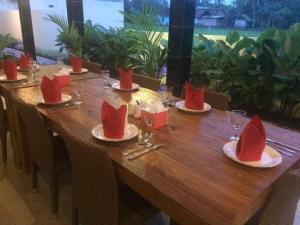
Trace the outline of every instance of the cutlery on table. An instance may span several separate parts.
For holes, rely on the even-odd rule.
[[[148,153],[161,147],[165,145],[163,144],[157,144],[152,147],[148,148],[145,149],[145,150],[131,154],[128,158],[129,160],[133,160]]]
[[[277,151],[283,154],[288,156],[293,157],[293,154],[282,150],[277,148],[276,149]]]
[[[279,149],[290,153],[294,154],[297,152],[295,151],[290,149],[279,145],[274,144],[274,143],[267,142],[265,143],[277,149]]]
[[[134,146],[133,146],[129,149],[124,151],[122,154],[123,156],[127,156],[133,153],[137,152],[141,150],[145,150],[146,148],[150,148],[155,145],[151,143],[148,143],[144,145],[138,145],[138,144]]]
[[[280,146],[283,148],[289,149],[295,151],[300,151],[300,149],[298,149],[294,147],[281,143],[267,138],[266,141],[267,144],[271,144],[275,145]]]
[[[70,103],[67,103],[63,105],[52,107],[51,106],[50,111],[51,113],[65,111],[71,109],[76,108],[76,104],[75,106],[73,102],[68,102]]]

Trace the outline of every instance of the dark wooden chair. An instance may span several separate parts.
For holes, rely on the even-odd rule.
[[[85,219],[88,225],[142,225],[149,218],[156,214],[157,210],[145,200],[123,184],[118,184],[115,175],[112,163],[106,151],[101,149],[92,143],[85,143],[65,129],[59,132],[64,139],[68,149],[70,157],[72,170],[72,225],[78,225],[78,216]]]
[[[229,97],[220,93],[219,93],[212,91],[205,91],[205,102],[206,102],[212,106],[214,108],[219,110],[226,111],[228,109]]]
[[[157,79],[152,79],[148,77],[147,76],[134,74],[133,77],[133,82],[139,84],[141,87],[146,88],[151,90],[156,91],[159,89],[161,82],[161,80]]]
[[[12,95],[13,104],[16,104],[20,116],[25,128],[26,137],[29,148],[32,169],[32,185],[35,190],[37,187],[37,173],[38,169],[42,170],[49,178],[49,182],[51,197],[51,206],[53,214],[57,214],[58,204],[58,175],[63,171],[67,170],[70,166],[68,158],[67,150],[62,139],[58,136],[54,136],[52,132],[48,129],[41,115],[39,114],[34,105],[27,104],[16,97],[17,96]]]
[[[0,130],[1,142],[2,160],[4,165],[8,164],[7,163],[7,134],[9,130],[8,124],[7,113],[5,107],[4,109],[4,105],[1,95],[0,98]]]
[[[102,65],[97,63],[85,61],[82,62],[82,67],[85,68],[94,73],[101,74]]]

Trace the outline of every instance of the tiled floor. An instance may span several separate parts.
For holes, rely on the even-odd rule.
[[[25,175],[23,172],[16,169],[11,158],[9,158],[7,167],[3,167],[0,162],[0,225],[70,225],[71,211],[71,191],[70,172],[63,174],[60,178],[59,182],[60,186],[59,201],[59,213],[57,217],[53,216],[50,211],[50,199],[48,187],[42,175],[39,178],[39,185],[37,193],[33,193],[31,189],[31,180],[29,175]],[[163,214],[158,214],[155,218],[145,224],[148,225],[169,225],[169,218]],[[297,214],[294,225],[300,225],[300,201]]]

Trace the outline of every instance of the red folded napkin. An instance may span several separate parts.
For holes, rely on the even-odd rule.
[[[26,53],[26,55],[22,54],[20,60],[20,68],[23,69],[28,69],[29,67],[29,62],[31,61],[31,57],[29,53]]]
[[[17,66],[15,61],[13,60],[3,60],[3,69],[6,76],[7,80],[16,80],[17,78]]]
[[[203,110],[204,108],[204,93],[205,89],[204,86],[201,87],[197,89],[193,87],[190,83],[186,82],[185,87],[184,85],[185,93],[185,107],[190,109],[197,110]]]
[[[119,109],[116,109],[111,105],[105,101],[104,101],[101,108],[101,118],[105,137],[111,138],[118,139],[123,137],[125,132],[125,127],[127,111],[127,107],[126,105],[122,105]]]
[[[258,116],[254,116],[253,118],[247,125],[243,131],[240,137],[239,141],[237,145],[236,154],[239,160],[242,161],[258,161],[260,160],[265,147],[266,134],[265,131],[264,127],[261,120]]]
[[[61,89],[59,81],[55,75],[52,80],[47,77],[48,76],[43,76],[41,85],[41,89],[44,100],[47,103],[56,103],[61,101],[62,99]]]
[[[132,89],[133,76],[133,72],[130,68],[128,71],[126,71],[122,68],[119,68],[118,73],[119,71],[120,81],[120,88],[125,89]]]
[[[80,57],[72,56],[72,55],[68,58],[70,58],[70,63],[73,69],[73,72],[81,72],[82,66],[82,59]]]
[[[71,82],[70,75],[58,75],[60,76],[56,76],[57,80],[58,80],[61,87],[69,86]]]

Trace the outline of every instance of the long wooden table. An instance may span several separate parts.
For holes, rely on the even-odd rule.
[[[5,98],[5,101],[8,113],[8,120],[9,124],[10,134],[15,165],[26,172],[30,172],[29,153],[27,147],[27,143],[24,142],[24,138],[22,136],[22,124],[15,106],[11,103],[10,98],[10,94],[12,90],[30,87],[39,87],[41,82],[42,76],[47,75],[54,74],[60,70],[61,66],[55,65],[45,65],[40,67],[39,71],[36,74],[37,79],[33,82],[31,79],[29,72],[17,72],[19,73],[28,76],[28,79],[23,81],[17,82],[0,82],[0,95]],[[90,79],[94,78],[101,77],[101,75],[96,73],[88,72],[89,73],[75,75],[71,75],[71,81],[77,81],[85,79]],[[70,68],[69,66],[65,65],[64,67]]]
[[[59,127],[65,126],[81,139],[98,144],[99,148],[107,150],[114,164],[118,178],[124,182],[154,205],[169,215],[178,223],[184,225],[242,225],[264,204],[275,182],[290,169],[299,166],[300,152],[293,157],[283,156],[283,162],[279,166],[269,169],[255,169],[238,164],[225,156],[222,150],[223,146],[232,134],[232,130],[229,119],[231,113],[214,110],[199,115],[183,113],[174,108],[170,109],[169,113],[170,117],[168,126],[154,131],[157,143],[165,143],[166,147],[147,154],[135,160],[130,161],[123,157],[121,153],[124,148],[137,141],[137,139],[120,143],[109,143],[96,140],[91,135],[91,129],[100,123],[100,106],[103,100],[103,79],[90,79],[77,82],[83,88],[82,99],[84,103],[77,108],[55,113],[46,108],[40,108],[41,113],[45,116],[50,126],[54,131],[59,132]],[[270,138],[295,146],[300,147],[299,133],[271,125],[266,122],[265,127]],[[159,99],[158,94],[146,89],[141,89],[137,92],[129,93],[115,92],[126,102],[133,101],[137,99]],[[39,87],[29,87],[15,90],[18,96],[23,100],[29,103],[36,104],[36,95],[40,95]],[[129,117],[129,122],[142,128],[140,120]],[[71,93],[71,87],[65,87],[63,92]]]

